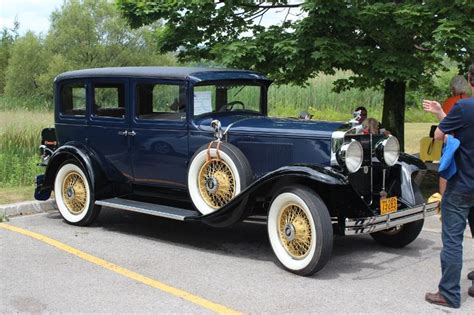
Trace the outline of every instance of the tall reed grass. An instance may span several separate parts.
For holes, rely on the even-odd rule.
[[[309,111],[312,114],[314,119],[344,121],[348,120],[352,117],[352,113],[359,105],[368,108],[369,116],[381,120],[383,107],[383,90],[367,89],[366,90],[354,89],[337,93],[332,90],[334,81],[338,79],[346,78],[351,74],[348,72],[339,71],[334,75],[322,75],[308,81],[308,85],[304,87],[288,85],[271,86],[268,95],[269,112],[270,116],[295,117],[303,110]],[[410,93],[407,98],[406,122],[434,122],[432,115],[428,115],[423,111],[420,97],[420,102],[414,100]]]
[[[53,116],[51,112],[47,111],[28,111],[20,109],[21,110],[6,110],[0,111],[0,187],[7,187],[28,185],[32,185],[35,176],[43,171],[35,164],[39,162],[38,148],[40,141],[40,133],[43,128],[53,125]]]

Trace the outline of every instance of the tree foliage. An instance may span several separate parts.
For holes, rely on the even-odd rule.
[[[0,35],[0,94],[3,94],[5,87],[5,78],[6,70],[8,65],[8,61],[11,55],[11,49],[15,40],[18,36],[19,22],[15,21],[13,28],[9,29],[10,28],[3,27]]]
[[[33,96],[38,87],[38,78],[44,71],[47,65],[47,60],[45,57],[45,53],[40,41],[32,32],[27,32],[24,36],[15,41],[11,50],[11,57],[9,60],[6,72],[6,79],[5,94],[11,96]]]
[[[11,53],[8,57],[7,84],[5,94],[9,96],[28,95],[42,96],[51,99],[53,95],[53,78],[63,72],[76,69],[98,67],[114,66],[169,65],[175,63],[175,58],[170,54],[163,55],[157,54],[153,45],[151,33],[159,27],[159,23],[137,29],[131,29],[123,17],[119,13],[114,4],[106,1],[80,0],[64,1],[62,6],[51,14],[51,23],[49,31],[44,38],[36,35],[31,32],[13,41]],[[2,47],[0,45],[0,72],[1,68]]]
[[[177,0],[173,1],[129,0],[118,0],[118,7],[134,28],[160,20],[164,21],[164,27],[156,31],[156,41],[161,52],[178,51],[180,60],[198,60],[202,58],[219,61],[227,66],[254,69],[266,73],[279,82],[290,82],[302,85],[310,78],[321,72],[332,74],[336,69],[349,70],[354,74],[335,83],[336,91],[351,88],[383,87],[385,92],[383,124],[402,139],[406,89],[430,82],[435,73],[442,65],[442,57],[447,55],[459,64],[460,69],[464,69],[471,62],[474,45],[474,29],[469,27],[474,11],[474,2],[466,0],[435,0],[429,1],[411,0],[359,1],[337,0],[308,0],[297,3],[288,1],[253,1],[249,0],[235,1],[227,0],[217,4],[212,1]],[[262,16],[275,9],[288,11],[287,17],[282,23],[268,27],[262,26],[259,22]],[[298,6],[299,17],[290,14]]]

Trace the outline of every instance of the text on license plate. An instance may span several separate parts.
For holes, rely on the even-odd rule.
[[[380,202],[380,214],[383,215],[391,213],[396,212],[398,207],[397,198],[398,197],[388,197],[390,198],[381,199]]]

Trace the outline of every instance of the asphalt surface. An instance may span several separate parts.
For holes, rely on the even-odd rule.
[[[464,266],[462,274],[462,307],[457,310],[429,304],[424,301],[424,293],[436,290],[440,274],[439,254],[441,243],[436,218],[431,219],[427,227],[415,242],[402,249],[391,249],[380,246],[367,236],[335,237],[333,257],[324,269],[312,277],[305,278],[288,273],[276,265],[268,240],[265,225],[244,223],[229,229],[214,229],[198,223],[179,222],[116,210],[104,209],[95,224],[90,227],[77,227],[65,224],[57,212],[12,218],[8,224],[41,234],[89,254],[160,282],[239,312],[248,313],[421,313],[429,314],[438,313],[473,314],[474,299],[466,293],[471,282],[465,278],[469,270],[474,270],[474,241],[466,237],[464,241]],[[61,312],[142,313],[214,313],[210,309],[112,271],[33,238],[0,228],[0,313],[28,312],[32,313]]]

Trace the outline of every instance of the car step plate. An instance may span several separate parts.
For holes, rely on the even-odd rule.
[[[141,213],[177,220],[184,221],[188,217],[195,217],[200,215],[200,213],[196,211],[189,210],[156,204],[137,201],[119,198],[109,198],[111,199],[99,200],[94,204],[109,207],[124,210]]]

